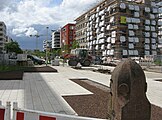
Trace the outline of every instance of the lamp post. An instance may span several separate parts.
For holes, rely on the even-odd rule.
[[[65,55],[65,40],[62,41],[62,45],[63,51],[62,49],[63,61],[63,66],[64,68],[65,57],[64,59]]]
[[[30,37],[36,37],[36,50],[38,50],[38,38],[43,35],[39,35],[37,31],[37,34],[35,35],[30,35]]]
[[[48,60],[47,51],[47,47],[48,35],[48,31],[49,27],[46,27],[47,31],[46,42],[46,67],[47,65]]]

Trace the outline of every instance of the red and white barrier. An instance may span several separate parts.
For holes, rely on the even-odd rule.
[[[11,107],[10,109],[11,105],[10,102],[8,102],[6,103],[6,107],[4,106],[2,106],[2,102],[0,100],[0,120],[11,120],[10,113]]]
[[[16,120],[56,120],[56,117],[45,116],[35,113],[31,112],[27,111],[29,112],[25,111],[23,112],[16,112]]]
[[[107,120],[105,119],[90,118],[88,117],[82,117],[74,115],[68,115],[53,113],[44,112],[32,110],[22,109],[18,108],[17,103],[14,103],[13,108],[13,120]]]

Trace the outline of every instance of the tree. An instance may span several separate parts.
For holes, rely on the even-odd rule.
[[[45,58],[46,54],[44,51],[36,50],[34,50],[31,54],[39,57],[42,58],[42,57]]]
[[[74,40],[72,44],[72,49],[80,48],[79,47],[79,45],[78,41]]]
[[[8,43],[6,43],[4,48],[8,54],[10,52],[16,52],[14,53],[19,54],[23,53],[22,49],[20,48],[18,42],[14,41]]]
[[[61,49],[53,49],[51,52],[52,56],[56,57],[54,56],[60,56],[61,54]]]

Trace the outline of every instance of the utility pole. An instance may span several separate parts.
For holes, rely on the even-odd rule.
[[[36,37],[36,50],[38,50],[38,38],[43,35],[39,35],[37,31],[37,34],[35,35],[30,35],[30,37]]]
[[[38,35],[38,31],[36,35],[35,34],[36,40],[36,50],[38,50],[38,37],[41,37]]]
[[[47,51],[47,47],[48,35],[48,31],[49,27],[46,27],[47,31],[46,42],[46,67],[47,65],[48,60]]]

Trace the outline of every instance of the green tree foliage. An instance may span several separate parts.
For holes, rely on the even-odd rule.
[[[79,45],[78,41],[74,40],[72,44],[72,49],[80,48],[79,47]]]
[[[55,49],[53,50],[52,50],[51,54],[55,56],[60,56],[61,54],[61,49]]]
[[[13,52],[14,52],[18,54],[24,53],[23,52],[19,46],[18,42],[14,41],[11,42],[7,43],[6,43],[4,48],[6,48],[4,49],[8,52],[6,53]]]
[[[162,65],[162,61],[157,59],[157,60],[154,61],[155,65],[161,66]]]
[[[31,54],[39,57],[42,58],[42,57],[45,58],[46,54],[44,51],[36,50],[31,53]]]
[[[62,54],[70,53],[69,52],[69,46],[67,45],[63,45],[61,49]]]

